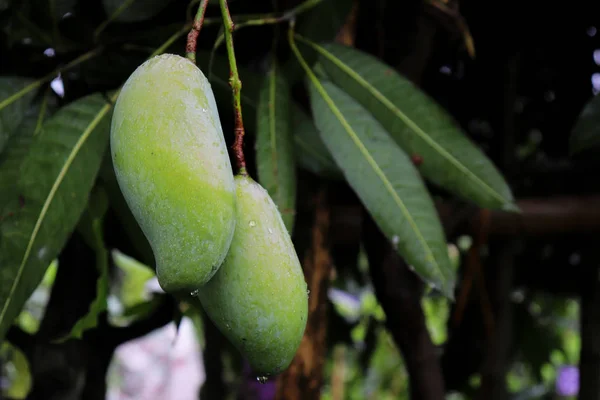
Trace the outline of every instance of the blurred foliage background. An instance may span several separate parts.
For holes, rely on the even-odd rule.
[[[314,299],[304,343],[288,371],[263,385],[192,299],[175,299],[156,288],[153,254],[119,191],[107,150],[113,95],[135,69],[156,51],[182,54],[199,0],[0,0],[0,312],[2,397],[18,399],[104,399],[111,388],[124,384],[118,372],[108,373],[118,346],[186,320],[193,322],[204,376],[198,396],[203,399],[536,399],[600,399],[600,313],[600,255],[597,240],[600,229],[599,163],[600,133],[600,5],[596,2],[564,3],[520,2],[485,3],[468,0],[320,0],[228,0],[238,30],[233,34],[241,79],[249,174],[274,190],[294,189],[278,206],[296,209],[292,236]],[[212,84],[228,146],[233,144],[234,123],[228,64],[218,2],[210,1],[198,44],[197,62]],[[296,172],[281,181],[269,181],[260,171],[274,167],[256,147],[268,123],[273,122],[291,144],[282,157]],[[284,82],[267,101],[289,105],[287,117],[271,121],[265,111],[265,86],[274,74],[273,65],[281,66],[276,77]],[[371,157],[362,159],[343,134],[353,131]],[[422,232],[438,267],[431,267],[415,239]],[[293,19],[298,49],[295,53],[286,35]],[[369,175],[370,159],[380,166],[380,175]],[[382,176],[389,185],[378,186],[372,176]],[[411,217],[416,221],[412,231],[404,228]],[[396,195],[406,207],[393,205]],[[298,53],[309,67],[300,66]]]

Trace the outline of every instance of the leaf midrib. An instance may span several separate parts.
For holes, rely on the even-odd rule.
[[[45,201],[35,225],[15,278],[11,287],[6,301],[0,314],[0,323],[2,323],[13,298],[14,293],[19,283],[28,260],[34,243],[36,239],[44,219],[52,202],[70,167],[81,148],[92,132],[113,105],[107,103],[90,123],[78,140],[67,158],[66,162],[61,169]]]
[[[501,203],[506,203],[506,199],[484,181],[472,172],[434,140],[408,116],[394,105],[390,100],[352,69],[345,64],[338,58],[319,45],[302,37],[298,36],[299,40],[303,41],[327,58],[339,68],[355,80],[368,91],[379,101],[407,125],[420,137],[436,151],[449,161],[453,165],[474,181],[493,197]]]
[[[336,106],[323,87],[318,81],[313,83],[329,107],[343,127],[380,179],[404,215],[426,253],[433,263],[436,268],[440,271],[442,271],[432,251],[426,242],[422,234],[403,201],[398,195],[389,181],[377,163],[342,114]]]

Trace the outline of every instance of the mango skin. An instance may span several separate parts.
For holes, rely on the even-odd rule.
[[[302,269],[290,237],[275,204],[265,189],[249,177],[237,175],[235,179],[237,203],[237,225],[228,255],[217,273],[206,285],[199,290],[198,296],[206,313],[220,330],[249,362],[255,372],[261,376],[275,375],[286,369],[290,364],[299,346],[306,327],[308,310],[308,299],[307,288]]]
[[[111,123],[110,147],[113,164],[119,186],[131,211],[149,242],[155,256],[157,277],[162,289],[170,293],[194,292],[215,274],[227,254],[235,228],[235,189],[234,178],[213,93],[209,82],[199,68],[189,60],[178,55],[164,54],[152,58],[138,67],[125,83],[115,105]]]

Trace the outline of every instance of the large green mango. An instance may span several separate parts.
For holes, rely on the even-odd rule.
[[[230,250],[223,264],[213,278],[199,290],[198,296],[208,316],[248,361],[257,375],[266,376],[277,374],[289,366],[299,346],[306,326],[308,309],[307,285],[293,244],[277,208],[265,189],[247,176],[236,176],[237,224]]]
[[[176,55],[166,54],[151,58],[137,68],[125,83],[115,105],[111,128],[111,154],[118,183],[128,205],[152,247],[156,261],[157,278],[162,288],[171,293],[194,292],[214,275],[223,261],[230,246],[235,228],[235,188],[233,174],[213,93],[209,82],[199,68],[188,59]]]

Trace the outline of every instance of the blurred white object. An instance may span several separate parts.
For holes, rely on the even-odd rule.
[[[202,354],[193,322],[185,316],[181,322],[178,335],[176,337],[176,325],[172,323],[143,337],[123,344],[116,349],[108,375],[108,383],[107,400],[197,400],[200,387],[205,382],[205,373],[202,361]]]

